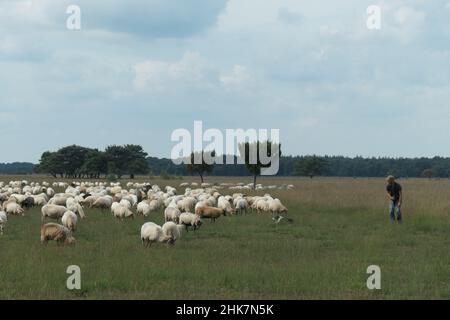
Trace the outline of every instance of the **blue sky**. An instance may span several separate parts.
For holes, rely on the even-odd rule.
[[[178,128],[193,129],[193,120],[202,120],[204,128],[246,128],[264,129],[279,128],[284,154],[321,154],[377,156],[450,156],[450,71],[450,0],[418,1],[385,0],[302,1],[298,0],[149,0],[143,1],[37,0],[11,1],[0,1],[0,135],[2,150],[0,162],[37,161],[42,152],[70,144],[101,148],[111,144],[137,143],[142,145],[150,155],[168,157],[174,144],[170,139],[171,132]],[[80,5],[82,30],[70,31],[66,28],[66,9],[69,4]],[[382,7],[381,30],[368,30],[366,8],[373,4]]]

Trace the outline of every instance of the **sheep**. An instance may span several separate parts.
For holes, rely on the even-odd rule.
[[[114,209],[113,216],[117,218],[122,220],[125,218],[130,218],[128,217],[134,218],[134,213],[126,207],[119,204],[119,206],[116,206]]]
[[[223,209],[226,213],[231,214],[235,212],[235,211],[231,206],[230,202],[229,201],[226,197],[221,196],[218,200],[218,208]]]
[[[178,223],[179,219],[179,217],[181,213],[177,208],[173,207],[168,207],[167,209],[166,207],[164,214],[165,218],[165,222],[172,221]]]
[[[34,198],[34,202],[36,206],[42,206],[46,205],[48,201],[47,201],[46,197],[45,197],[42,195],[35,195]]]
[[[0,235],[3,235],[4,228],[7,222],[7,216],[6,212],[0,211]]]
[[[184,226],[182,225],[178,225],[175,223],[171,221],[165,223],[162,227],[162,231],[164,235],[164,236],[168,238],[167,243],[168,243],[172,245],[181,237],[181,233]]]
[[[144,201],[141,201],[137,206],[137,214],[141,214],[146,217],[149,216],[150,212],[151,212],[151,208],[148,202]]]
[[[225,210],[213,207],[203,206],[205,207],[198,207],[195,212],[195,214],[199,216],[201,218],[205,218],[210,219],[215,222],[215,220],[221,216],[222,215],[226,216],[226,214]]]
[[[69,229],[70,231],[75,232],[76,230],[77,222],[78,218],[76,214],[74,212],[70,211],[66,211],[62,217],[61,219],[62,223],[62,225]]]
[[[249,205],[246,199],[242,198],[236,198],[234,202],[236,212],[242,214],[242,212],[244,212],[246,213],[249,206]]]
[[[195,198],[189,197],[188,197],[179,201],[177,205],[178,205],[178,209],[185,212],[193,212],[195,206],[195,202],[196,202]]]
[[[142,244],[146,247],[150,246],[155,242],[166,242],[170,241],[171,238],[167,236],[163,233],[162,227],[152,222],[148,222],[141,226],[141,238]]]
[[[196,229],[199,229],[202,224],[201,218],[197,215],[192,213],[184,212],[185,213],[181,213],[179,217],[179,224],[184,225],[186,229],[186,231],[188,231],[188,227],[191,226],[195,232]]]
[[[12,215],[20,215],[24,216],[24,209],[22,209],[20,205],[14,202],[11,202],[7,204],[5,208],[4,208],[7,214]]]
[[[119,203],[121,205],[129,209],[130,211],[132,207],[132,205],[130,201],[126,199],[122,199]]]
[[[57,241],[58,245],[62,244],[67,245],[75,244],[75,239],[72,234],[70,230],[64,226],[54,223],[49,223],[41,226],[41,243],[46,245],[51,240]]]
[[[104,196],[97,199],[91,206],[93,208],[99,208],[103,210],[104,209],[110,209],[113,202],[113,201],[112,197],[108,196]]]
[[[67,199],[71,196],[64,194],[57,194],[53,198],[52,197],[48,203],[50,204],[64,206],[66,205]]]
[[[58,219],[62,218],[62,217],[66,211],[68,211],[66,207],[57,205],[49,204],[42,207],[41,212],[42,214],[41,219],[42,223],[44,221],[46,217],[53,219]]]
[[[288,209],[283,205],[279,199],[273,199],[275,200],[270,200],[268,204],[269,210],[272,214],[279,213],[287,213],[288,211]]]
[[[27,196],[26,198],[21,201],[21,206],[24,208],[30,208],[34,207],[35,204],[34,197],[30,196]]]

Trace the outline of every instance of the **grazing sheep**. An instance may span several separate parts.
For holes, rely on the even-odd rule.
[[[21,205],[24,208],[30,208],[34,207],[35,203],[34,198],[35,197],[30,196],[26,197],[26,198],[22,200]]]
[[[174,207],[168,207],[167,209],[166,207],[164,214],[165,218],[165,222],[172,221],[176,223],[178,223],[180,214],[181,214],[180,210]]]
[[[195,214],[199,216],[201,218],[212,219],[210,220],[214,221],[222,215],[226,216],[226,212],[222,209],[217,208],[213,207],[203,206],[205,207],[198,207],[196,210]]]
[[[113,201],[112,197],[108,196],[104,196],[97,199],[91,206],[93,208],[99,208],[103,210],[104,209],[110,209],[113,202]]]
[[[150,212],[151,212],[151,208],[148,202],[146,201],[141,201],[137,206],[137,214],[141,214],[146,217],[149,216]]]
[[[113,213],[114,217],[115,217],[122,220],[125,218],[134,218],[134,213],[126,207],[119,204],[119,206],[115,206]]]
[[[152,222],[146,222],[141,228],[141,238],[142,244],[146,247],[150,246],[155,242],[166,242],[170,241],[171,238],[170,238],[163,233],[162,227]]]
[[[186,231],[188,231],[188,227],[191,226],[195,232],[196,229],[199,229],[202,224],[201,218],[197,215],[192,213],[184,212],[186,213],[181,213],[179,217],[179,224],[184,225],[186,229]]]
[[[73,232],[77,231],[76,230],[77,223],[78,219],[77,215],[74,212],[70,211],[66,211],[62,217],[61,219],[62,223],[63,227],[64,226]]]
[[[164,235],[164,236],[168,238],[167,243],[172,244],[172,245],[181,237],[181,233],[184,227],[183,225],[178,225],[171,221],[165,223],[162,227],[162,231]]]
[[[7,222],[7,216],[6,212],[1,211],[0,214],[0,235],[3,235],[4,228]]]
[[[274,200],[270,200],[268,204],[269,210],[272,214],[279,213],[287,213],[288,211],[288,209],[283,205],[279,199],[272,199]]]
[[[233,214],[235,211],[232,207],[229,201],[226,197],[221,196],[218,200],[218,208],[222,209],[228,214]]]
[[[121,205],[129,209],[130,210],[132,209],[132,205],[130,201],[126,199],[122,199],[119,203]]]
[[[70,196],[65,194],[57,194],[53,198],[52,197],[48,203],[54,205],[65,206],[68,198],[72,196]]]
[[[24,209],[18,204],[14,202],[11,202],[7,204],[5,210],[7,214],[12,215],[24,215]]]
[[[41,212],[42,214],[41,219],[42,223],[44,221],[46,217],[53,219],[58,219],[62,218],[62,217],[66,211],[68,211],[66,207],[57,205],[49,204],[42,207]]]
[[[51,240],[57,241],[58,245],[62,244],[67,245],[75,244],[75,239],[72,235],[72,233],[69,229],[64,226],[54,223],[49,223],[41,226],[41,243],[46,244]]]
[[[234,202],[236,212],[240,214],[244,213],[242,212],[246,213],[249,206],[249,204],[246,199],[242,198],[236,198]]]

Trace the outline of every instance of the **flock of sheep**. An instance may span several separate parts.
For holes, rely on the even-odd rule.
[[[161,226],[153,222],[147,222],[141,227],[140,238],[144,246],[150,246],[156,242],[174,244],[181,236],[182,230],[198,230],[205,219],[215,220],[222,216],[245,213],[249,210],[259,212],[270,212],[274,215],[287,212],[287,208],[277,199],[268,194],[261,196],[251,196],[241,193],[235,193],[231,195],[223,195],[220,190],[247,186],[243,184],[234,185],[226,184],[212,186],[205,183],[200,185],[183,183],[179,186],[186,189],[184,194],[178,194],[175,188],[168,186],[162,190],[159,186],[148,183],[127,183],[125,188],[119,183],[91,182],[74,182],[70,184],[63,182],[55,182],[51,184],[44,182],[12,181],[8,183],[0,182],[0,234],[3,234],[9,215],[24,215],[26,209],[34,207],[41,207],[41,241],[44,245],[49,241],[55,241],[59,244],[75,244],[74,234],[80,219],[85,218],[85,208],[97,208],[103,211],[107,210],[111,212],[114,217],[121,220],[139,215],[148,217],[153,213],[164,212],[165,223]],[[47,219],[53,219],[62,223],[45,223]],[[61,193],[55,193],[56,189],[65,190]],[[292,185],[280,188],[292,189]]]

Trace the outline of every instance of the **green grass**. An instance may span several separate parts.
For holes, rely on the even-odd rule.
[[[450,298],[450,232],[449,205],[450,181],[407,180],[402,182],[405,192],[404,225],[390,225],[383,180],[374,179],[260,179],[263,184],[293,183],[297,187],[293,190],[266,191],[281,199],[290,210],[289,216],[295,219],[294,224],[273,225],[269,214],[252,214],[220,218],[214,224],[207,221],[198,232],[185,233],[175,246],[157,245],[149,249],[142,248],[139,237],[140,227],[146,220],[162,224],[163,212],[145,219],[141,217],[123,222],[115,221],[110,213],[87,209],[87,219],[80,222],[76,237],[78,241],[76,247],[57,247],[54,243],[44,247],[39,243],[40,209],[28,210],[25,217],[10,217],[4,236],[0,237],[0,299],[26,298],[49,299],[323,299],[411,299]],[[68,265],[80,265],[82,274],[82,291],[67,291],[65,284],[68,276],[65,271]],[[382,290],[371,291],[366,288],[367,267],[373,264],[380,265],[382,273]],[[176,186],[182,181],[156,181],[162,186],[169,184]],[[220,182],[234,179],[219,178]],[[234,191],[222,190],[230,195]]]

